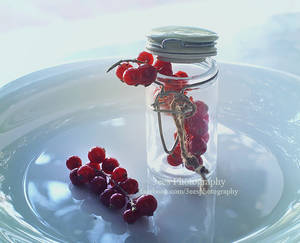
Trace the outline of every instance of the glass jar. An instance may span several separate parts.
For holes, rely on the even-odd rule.
[[[159,71],[156,82],[146,88],[146,106],[147,165],[150,171],[156,178],[169,181],[180,180],[200,181],[208,179],[216,169],[217,155],[217,121],[216,117],[218,96],[218,68],[216,62],[210,57],[216,55],[215,41],[218,36],[213,32],[197,28],[192,28],[171,26],[153,30],[148,36],[148,44],[147,49],[157,58],[156,66]]]

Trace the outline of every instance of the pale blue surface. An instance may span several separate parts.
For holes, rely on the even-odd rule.
[[[104,75],[104,69],[114,60],[100,60],[94,62],[73,64],[50,69],[26,76],[1,89],[0,96],[1,105],[0,142],[1,169],[0,174],[0,217],[0,240],[6,242],[96,242],[139,242],[142,237],[144,243],[167,242],[185,242],[196,243],[202,240],[209,242],[213,237],[215,242],[230,242],[238,240],[245,242],[273,242],[280,240],[299,242],[300,238],[299,232],[299,197],[300,117],[297,109],[300,105],[299,93],[300,83],[298,76],[253,67],[227,64],[220,64],[220,113],[218,178],[226,180],[225,187],[216,189],[231,189],[238,190],[237,196],[216,196],[216,208],[213,197],[200,197],[196,195],[186,195],[158,194],[155,190],[171,190],[169,186],[158,186],[146,173],[145,150],[144,91],[142,87],[135,88],[124,86],[115,79],[112,74]],[[158,198],[159,206],[154,218],[144,219],[131,227],[123,223],[119,213],[113,212],[100,205],[96,198],[69,185],[68,172],[65,166],[65,158],[75,153],[85,159],[88,149],[96,144],[107,147],[107,153],[121,159],[129,174],[140,181],[142,191],[150,191]]]

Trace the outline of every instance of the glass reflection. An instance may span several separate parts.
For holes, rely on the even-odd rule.
[[[41,154],[38,158],[37,158],[35,162],[37,165],[41,165],[49,163],[51,160],[51,156],[48,154],[44,152],[42,153]]]
[[[47,183],[48,193],[49,200],[50,200],[53,202],[59,203],[64,200],[68,199],[70,195],[70,192],[66,183],[64,183],[56,181],[51,181]]]

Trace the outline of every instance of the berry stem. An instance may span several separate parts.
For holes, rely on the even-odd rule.
[[[196,173],[200,174],[200,175],[205,182],[207,182],[206,174],[210,172],[205,168],[205,166],[204,165],[200,165],[199,161],[197,157],[188,152],[186,144],[186,135],[184,127],[184,123],[186,111],[189,103],[194,106],[195,105],[190,102],[186,104],[181,102],[186,102],[187,100],[182,98],[184,97],[181,95],[175,96],[171,104],[171,109],[177,111],[177,112],[172,114],[177,130],[177,136],[179,139],[180,146],[181,150],[181,156],[183,160],[184,165],[187,166],[192,166],[194,169]],[[203,183],[202,188],[202,190],[207,191],[208,189],[208,183]]]
[[[132,199],[129,199],[129,202],[133,211],[137,210],[136,209],[136,205]]]
[[[121,60],[112,65],[106,72],[108,73],[110,71],[119,65],[124,62],[128,62],[141,63],[145,63],[142,61],[140,61],[136,59],[124,59],[126,60]]]
[[[119,185],[120,184],[114,181],[114,180],[110,178],[113,183],[115,184],[114,187],[117,187],[121,192],[122,190],[122,192],[127,199],[130,200],[131,200],[129,196],[128,197],[128,193]]]
[[[173,94],[178,97],[182,97],[180,99],[184,100],[188,105],[185,111],[184,116],[186,118],[190,117],[194,114],[196,109],[192,102],[191,102],[187,96],[186,96],[181,92],[179,93],[175,91],[165,91],[164,85],[160,83],[157,84],[161,85],[161,89],[160,93],[156,96],[154,103],[152,104],[153,110],[157,112],[158,116],[158,120],[159,130],[161,140],[164,150],[167,154],[172,154],[174,151],[178,143],[178,137],[177,137],[173,146],[171,150],[168,150],[167,146],[166,145],[163,133],[162,123],[161,116],[161,112],[167,113],[171,113],[173,115],[183,114],[182,113],[182,111],[178,111],[173,109],[171,110],[160,109],[160,105],[164,103],[160,102],[159,103],[159,98],[167,97],[168,95]]]
[[[131,200],[129,196],[128,196],[129,194],[118,184],[121,182],[116,182],[116,181],[112,179],[111,175],[108,174],[103,171],[102,169],[98,170],[95,169],[95,173],[96,172],[103,174],[107,177],[108,177],[110,181],[112,181],[114,185],[113,188],[116,188],[117,187],[124,195],[130,202]]]
[[[156,111],[158,115],[159,130],[162,143],[164,149],[167,154],[172,154],[176,147],[178,143],[180,143],[181,151],[181,155],[183,162],[185,166],[192,166],[195,172],[201,176],[204,181],[207,181],[206,174],[210,173],[204,165],[200,165],[199,161],[197,157],[188,152],[186,142],[186,136],[184,126],[184,120],[194,115],[196,111],[196,107],[194,103],[192,103],[188,97],[184,94],[183,89],[179,92],[173,91],[165,91],[165,88],[163,84],[158,82],[154,82],[161,86],[161,91],[156,97],[154,103],[152,104],[154,111]],[[167,149],[163,134],[162,122],[161,117],[161,112],[172,114],[176,126],[177,132],[177,137],[175,142],[171,150]],[[171,110],[160,109],[161,102],[158,100],[171,94],[175,95],[171,103]],[[208,188],[208,183],[204,183],[204,185],[202,185],[202,189],[207,192]]]

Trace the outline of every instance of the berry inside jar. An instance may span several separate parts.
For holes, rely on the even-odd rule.
[[[216,73],[213,69],[213,62],[208,59],[199,64],[188,64],[174,63],[163,61],[156,57],[154,64],[158,71],[157,80],[151,86],[147,87],[146,94],[147,112],[146,110],[147,133],[148,165],[150,169],[156,176],[173,181],[177,179],[198,180],[207,180],[208,176],[215,170],[216,160],[216,110],[217,90]],[[162,145],[160,149],[158,146],[160,140]]]

